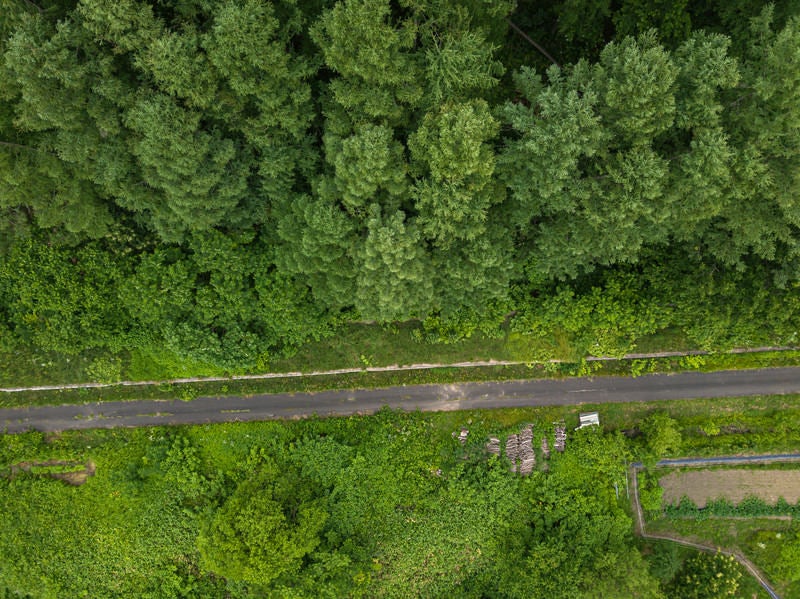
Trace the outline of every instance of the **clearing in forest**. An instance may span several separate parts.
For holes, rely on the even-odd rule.
[[[676,505],[683,496],[687,496],[700,508],[705,507],[707,501],[724,498],[734,504],[741,502],[745,497],[752,496],[758,497],[768,504],[774,505],[781,496],[790,504],[796,504],[800,498],[800,470],[771,470],[725,469],[711,470],[706,469],[675,472],[661,478],[659,483],[664,490],[663,503]]]

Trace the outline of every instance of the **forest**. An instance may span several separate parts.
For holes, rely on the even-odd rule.
[[[310,340],[332,337],[345,323],[417,321],[431,339],[457,340],[477,331],[489,338],[505,327],[524,337],[565,329],[579,339],[586,354],[633,347],[641,336],[665,329],[680,330],[696,349],[795,343],[800,319],[800,3],[714,0],[495,0],[170,0],[3,0],[0,22],[0,352],[26,348],[72,355],[87,351],[113,353],[155,347],[231,370],[259,368]]]

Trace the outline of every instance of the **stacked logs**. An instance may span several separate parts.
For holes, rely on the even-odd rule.
[[[565,449],[566,437],[566,429],[564,423],[559,423],[554,426],[555,434],[555,441],[554,446],[556,450],[563,453]]]
[[[452,434],[453,437],[457,439],[462,446],[465,445],[469,432],[467,428],[461,428],[459,435],[456,438],[456,434],[454,431]]]
[[[528,425],[521,432],[519,436],[519,448],[520,466],[519,471],[521,475],[526,476],[532,472],[535,464],[535,455],[532,445],[533,437],[532,426]]]
[[[500,439],[496,437],[490,437],[489,441],[486,445],[486,450],[490,453],[499,457],[501,452],[500,443]]]
[[[517,472],[518,467],[517,463],[520,455],[519,438],[518,434],[510,434],[506,442],[506,455],[511,463],[511,472],[513,473]]]

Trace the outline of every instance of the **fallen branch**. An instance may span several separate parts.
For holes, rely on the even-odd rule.
[[[508,24],[522,37],[532,45],[549,60],[555,65],[561,69],[560,65],[544,48],[531,38],[524,32],[513,22],[509,19],[507,19]]]

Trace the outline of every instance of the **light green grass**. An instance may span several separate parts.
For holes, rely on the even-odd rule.
[[[223,376],[230,373],[216,365],[187,358],[183,358],[171,351],[160,347],[152,347],[148,348],[140,348],[132,351],[125,362],[122,379],[135,381],[148,380],[161,380],[174,378]]]
[[[370,366],[406,365],[417,363],[452,363],[468,361],[501,360],[510,360],[503,339],[488,339],[478,333],[463,341],[451,344],[433,344],[417,341],[411,333],[420,327],[415,323],[404,323],[392,329],[384,328],[377,325],[353,324],[345,325],[334,337],[305,344],[291,358],[279,359],[270,364],[270,370],[275,372],[298,371],[313,371]]]

